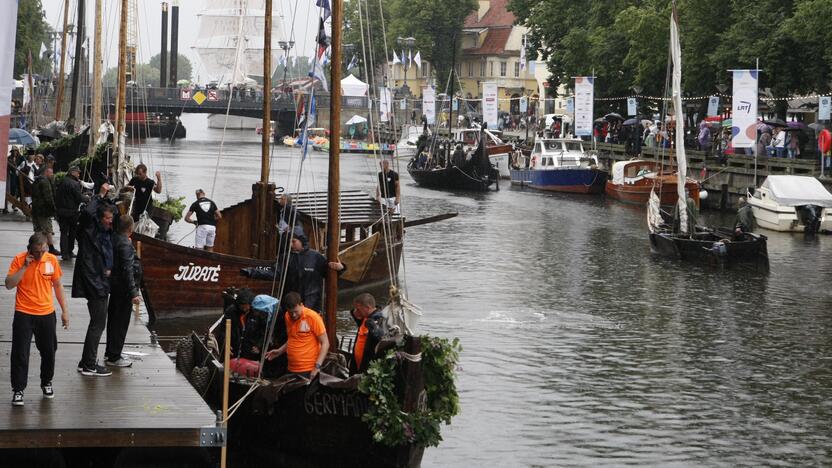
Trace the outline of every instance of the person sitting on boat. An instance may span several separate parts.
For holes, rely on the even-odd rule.
[[[746,197],[740,197],[738,201],[738,206],[739,208],[735,220],[735,236],[739,236],[745,233],[753,232],[756,228],[756,220],[751,207],[747,202]]]
[[[300,295],[296,292],[288,292],[284,298],[284,304],[287,309],[284,320],[287,331],[287,341],[278,348],[265,353],[266,360],[271,361],[285,353],[288,359],[288,371],[312,380],[317,376],[329,349],[329,342],[322,317],[315,311],[305,307]]]
[[[687,216],[687,233],[692,236],[697,231],[695,230],[698,220],[698,209],[694,200],[689,194],[689,190],[686,187],[685,191]],[[674,206],[674,211],[673,232],[677,233],[681,232],[679,206],[678,202]]]
[[[212,252],[216,235],[216,222],[223,218],[215,203],[205,196],[205,192],[201,189],[197,189],[195,195],[197,199],[190,207],[185,217],[185,222],[196,224],[195,245],[196,249],[202,249]],[[196,221],[190,218],[196,213]]]
[[[242,358],[254,360],[260,360],[262,342],[266,327],[266,321],[263,314],[254,310],[252,306],[255,297],[251,290],[244,288],[237,293],[234,303],[225,309],[223,321],[227,319],[231,320],[231,331],[230,354],[232,358]],[[215,333],[218,343],[224,343],[225,327],[220,325]]]
[[[376,305],[374,297],[369,293],[362,293],[353,300],[353,309],[350,314],[355,321],[358,328],[354,344],[351,366],[355,373],[363,373],[367,368],[369,364],[375,357],[376,346],[386,333],[383,313]]]
[[[288,264],[287,274],[284,291],[294,291],[301,295],[304,304],[310,309],[320,312],[322,303],[323,285],[329,268],[342,273],[347,266],[340,262],[329,262],[320,252],[310,249],[305,234],[297,230],[292,234],[291,252]]]
[[[400,186],[398,173],[390,169],[390,162],[387,160],[382,160],[382,171],[378,173],[378,179],[379,183],[376,192],[376,197],[380,199],[382,204],[393,214],[399,214],[400,210],[399,204],[400,202]]]

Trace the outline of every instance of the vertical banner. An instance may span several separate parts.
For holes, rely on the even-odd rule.
[[[632,116],[633,117],[637,115],[637,102],[636,98],[628,98],[627,99],[628,116]]]
[[[818,103],[818,120],[830,120],[830,114],[832,114],[832,98],[829,96],[820,96]]]
[[[520,98],[519,107],[519,112],[522,114],[526,114],[528,110],[528,97],[524,96]]]
[[[392,98],[390,89],[382,87],[379,90],[379,116],[380,122],[390,122],[390,115],[392,111]]]
[[[574,114],[574,97],[571,96],[566,98],[566,113],[570,115]]]
[[[593,116],[594,94],[594,81],[593,77],[575,77],[575,136],[587,136],[591,137],[593,133]]]
[[[482,100],[483,120],[487,125],[489,129],[496,129],[498,125],[498,90],[497,83],[493,82],[483,82],[483,95]]]
[[[436,119],[435,96],[435,92],[434,88],[430,87],[425,87],[422,91],[423,113],[426,118],[429,125],[434,125]]]
[[[527,63],[526,54],[526,35],[523,35],[522,45],[521,45],[519,65],[521,71],[525,71],[527,66],[526,63]]]
[[[5,2],[4,14],[0,18],[0,193],[4,193],[5,199],[8,156],[9,152],[8,148],[11,104],[11,100],[14,83],[13,73],[15,46],[16,39],[17,1]]]
[[[756,144],[757,128],[756,124],[758,104],[758,72],[754,70],[734,70],[733,75],[732,125],[732,143],[734,148],[755,148]]]
[[[406,98],[402,98],[400,102],[400,109],[402,110],[406,110],[407,108],[407,100]]]
[[[716,117],[719,113],[719,102],[720,98],[717,96],[710,96],[708,102],[708,106],[707,117]]]

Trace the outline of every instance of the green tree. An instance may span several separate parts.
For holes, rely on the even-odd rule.
[[[384,32],[390,27],[391,9],[396,1],[383,3],[379,0],[351,0],[346,2],[344,16],[345,22],[343,44],[351,44],[355,47],[353,52],[357,57],[359,69],[351,71],[361,79],[377,86],[383,82],[386,72],[388,59],[385,49],[385,37]],[[387,47],[392,55],[392,48],[396,48],[394,36],[387,35]],[[374,68],[372,78],[368,74],[367,67],[364,62],[366,57],[367,61],[373,64]],[[345,54],[343,67],[347,66],[352,57]],[[345,67],[343,74],[347,74]]]
[[[181,54],[178,54],[177,61],[177,75],[179,80],[183,79],[192,80],[193,74],[192,76],[193,69],[190,60],[185,56]],[[161,67],[161,54],[156,54],[149,60],[149,64],[151,67],[156,69],[157,79],[153,86],[157,86],[159,82],[159,71]],[[167,73],[170,74],[170,61],[169,59]],[[170,83],[169,86],[175,86],[175,83]]]
[[[50,26],[46,23],[41,0],[25,0],[18,3],[14,67],[13,71],[15,78],[26,72],[28,64],[28,53],[32,53],[33,73],[44,73],[49,70],[49,59],[39,56],[42,44],[46,44],[48,48],[51,48],[49,37],[51,30]]]

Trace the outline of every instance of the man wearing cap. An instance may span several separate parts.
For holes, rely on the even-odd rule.
[[[309,249],[307,237],[302,233],[295,231],[292,238],[291,249],[284,291],[293,291],[299,293],[305,306],[320,313],[321,311],[323,288],[323,282],[327,276],[328,268],[340,272],[345,271],[346,266],[340,262],[330,262],[319,252]]]
[[[190,207],[185,217],[186,223],[193,223],[197,225],[195,236],[195,248],[202,249],[212,252],[216,235],[216,224],[222,217],[220,212],[214,202],[205,197],[205,192],[201,189],[197,189],[195,194],[197,199]],[[196,213],[196,221],[190,218]]]
[[[78,166],[73,166],[69,170],[59,185],[56,190],[55,203],[57,216],[60,232],[60,250],[65,261],[74,257],[73,251],[75,246],[76,236],[76,228],[79,215],[79,208],[81,204],[89,201],[89,197],[83,195],[79,179],[80,175],[80,170]]]

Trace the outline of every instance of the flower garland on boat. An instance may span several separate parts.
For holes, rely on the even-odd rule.
[[[384,445],[393,446],[410,443],[425,447],[438,445],[442,439],[440,423],[450,424],[451,418],[459,413],[459,400],[455,382],[455,373],[457,369],[461,347],[457,338],[452,341],[443,338],[424,336],[421,339],[422,348],[421,359],[426,399],[425,406],[411,413],[404,412],[396,392],[396,382],[397,368],[400,362],[404,358],[400,351],[393,349],[381,358],[375,360],[370,364],[357,388],[369,396],[370,406],[362,419],[368,424],[375,441]]]

